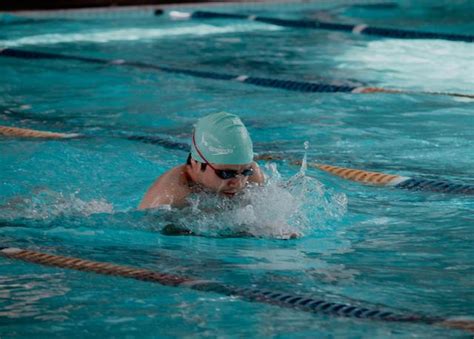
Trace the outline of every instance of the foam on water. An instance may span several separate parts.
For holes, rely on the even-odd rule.
[[[8,48],[33,45],[51,45],[63,43],[77,43],[81,42],[100,43],[106,43],[118,41],[134,41],[138,40],[142,41],[147,40],[167,38],[186,35],[193,36],[204,36],[231,33],[241,33],[260,30],[269,31],[281,30],[281,28],[270,25],[255,23],[250,24],[241,24],[222,26],[223,27],[204,24],[183,27],[167,28],[129,28],[102,30],[77,33],[56,33],[25,36],[17,39],[7,40],[0,40],[0,48]]]

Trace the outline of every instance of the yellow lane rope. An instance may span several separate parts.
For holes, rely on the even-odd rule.
[[[394,186],[410,178],[397,175],[394,175],[377,172],[373,172],[362,170],[323,164],[313,162],[309,162],[307,166],[321,170],[345,179],[362,183],[384,186]],[[271,154],[261,154],[256,157],[255,160],[262,160],[266,161],[273,160],[283,160],[282,156]],[[290,162],[293,165],[301,166],[302,162],[299,160]]]
[[[9,126],[0,126],[0,136],[8,137],[27,138],[32,138],[55,139],[62,139],[79,137],[81,135],[74,133],[59,133],[47,131],[43,131],[30,129],[13,127]]]
[[[151,281],[158,282],[165,285],[176,286],[189,281],[191,279],[170,274],[165,274],[135,267],[121,266],[108,263],[97,262],[83,259],[55,255],[15,248],[8,248],[0,251],[4,256],[44,265],[90,272],[106,275],[125,277],[145,281]]]

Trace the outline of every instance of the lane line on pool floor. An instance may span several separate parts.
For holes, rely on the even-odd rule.
[[[430,179],[414,177],[409,177],[378,172],[374,172],[313,162],[308,162],[307,166],[326,172],[344,179],[366,184],[418,191],[428,191],[442,193],[474,195],[474,185],[456,183],[440,179]],[[75,133],[59,133],[6,126],[0,126],[0,136],[24,138],[55,139],[66,139],[86,137],[88,136]],[[133,141],[137,141],[161,146],[165,148],[185,151],[189,151],[190,145],[155,136],[139,136],[134,135],[121,137]],[[263,153],[255,156],[254,161],[266,161],[289,160],[290,165],[301,166],[301,160],[290,160],[283,156],[272,153]]]
[[[393,28],[386,28],[370,26],[362,23],[356,25],[331,22],[325,22],[314,20],[305,20],[285,19],[242,14],[205,11],[184,12],[176,11],[169,11],[169,17],[177,19],[229,19],[255,21],[282,27],[288,27],[302,29],[341,31],[358,35],[362,34],[367,35],[403,39],[436,39],[471,43],[474,42],[474,35],[468,35],[444,33],[427,32],[411,30],[405,30]]]
[[[200,78],[227,81],[232,81],[262,87],[281,89],[291,91],[318,93],[343,93],[366,94],[380,93],[393,94],[414,94],[439,95],[474,99],[474,94],[468,94],[445,92],[421,91],[414,91],[365,86],[353,86],[324,83],[308,82],[278,79],[271,78],[255,77],[243,74],[243,75],[220,73],[188,69],[184,69],[133,61],[129,61],[122,59],[115,59],[111,60],[107,59],[78,56],[54,53],[23,50],[9,48],[0,49],[0,56],[32,60],[48,59],[67,60],[72,60],[108,66],[123,66],[132,67],[140,69],[152,69],[166,73],[179,74]]]
[[[14,259],[46,266],[89,272],[103,275],[114,276],[161,284],[165,286],[176,287],[185,287],[196,291],[216,293],[232,297],[239,297],[246,301],[263,303],[312,313],[351,318],[390,322],[419,323],[474,331],[474,322],[469,320],[463,320],[459,318],[446,318],[416,314],[400,314],[380,309],[373,309],[342,303],[332,302],[303,295],[291,294],[264,289],[232,286],[215,281],[203,280],[166,273],[162,273],[137,267],[118,265],[105,262],[99,262],[73,257],[68,257],[23,249],[9,247],[0,249],[0,254],[10,259]]]

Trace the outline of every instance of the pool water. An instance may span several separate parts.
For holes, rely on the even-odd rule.
[[[143,268],[230,284],[315,296],[331,301],[441,317],[474,316],[473,195],[413,191],[366,185],[338,178],[309,166],[306,170],[290,163],[306,156],[308,161],[413,177],[448,180],[473,186],[474,138],[473,100],[445,95],[427,95],[423,91],[474,94],[473,44],[439,40],[406,40],[356,35],[333,31],[301,30],[239,20],[171,20],[167,14],[156,18],[152,10],[124,12],[31,13],[27,16],[0,14],[0,48],[4,48],[138,62],[191,70],[301,81],[404,89],[414,93],[396,94],[305,93],[119,65],[86,63],[77,60],[0,58],[0,125],[81,134],[82,138],[55,140],[0,138],[0,245]],[[36,265],[0,257],[0,336],[138,336],[215,336],[462,337],[469,333],[425,324],[396,323],[317,315],[216,294]],[[250,131],[257,153],[278,152],[286,159],[260,163],[270,182],[263,188],[251,188],[241,196],[223,201],[212,197],[194,197],[192,208],[181,210],[137,211],[136,206],[157,176],[185,161],[188,152],[129,138],[158,136],[177,143],[189,143],[193,123],[202,115],[225,110],[239,115]],[[474,35],[474,24],[466,15],[472,7],[471,2],[441,3],[399,1],[383,5],[357,6],[343,2],[267,5],[194,6],[185,10],[208,9],[294,19],[325,18],[336,22],[365,23],[378,26]],[[192,228],[198,236],[170,236],[160,232],[171,220]],[[291,232],[299,233],[299,238],[286,240]]]

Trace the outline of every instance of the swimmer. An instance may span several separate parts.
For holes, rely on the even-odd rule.
[[[199,119],[194,128],[191,140],[191,151],[185,164],[173,168],[159,177],[148,190],[138,208],[142,210],[156,208],[161,206],[184,207],[189,204],[187,199],[191,193],[205,192],[212,192],[223,197],[231,198],[243,190],[250,184],[263,184],[265,179],[263,174],[257,163],[253,161],[253,145],[248,131],[238,116],[222,112],[209,115]]]

